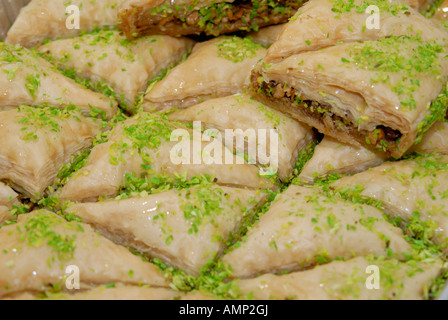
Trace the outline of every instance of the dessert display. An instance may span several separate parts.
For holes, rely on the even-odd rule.
[[[0,300],[355,300],[441,299],[448,277],[448,117],[448,35],[445,2],[422,0],[171,0],[97,0],[93,1],[34,0],[17,2],[16,15],[0,23],[0,31],[8,33],[0,46]]]

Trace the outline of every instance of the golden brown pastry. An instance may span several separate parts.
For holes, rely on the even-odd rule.
[[[158,177],[163,176],[172,178],[185,175],[187,179],[203,175],[213,176],[217,184],[258,189],[265,189],[273,186],[272,181],[259,175],[261,169],[247,163],[244,158],[233,154],[221,142],[210,137],[210,142],[204,142],[200,132],[192,133],[184,126],[177,122],[169,121],[164,117],[148,113],[141,113],[126,121],[121,123],[112,131],[107,142],[94,147],[85,166],[71,178],[63,188],[60,197],[65,200],[78,201],[88,201],[95,200],[101,197],[115,197],[119,192],[120,186],[124,185],[126,175],[133,174],[139,178],[143,173],[149,177]],[[221,155],[212,155],[210,148],[221,150]],[[231,164],[225,164],[230,159]]]
[[[264,273],[296,270],[338,259],[343,259],[372,254],[376,256],[396,255],[401,258],[410,250],[409,244],[404,240],[402,231],[388,223],[383,217],[381,211],[366,205],[354,204],[322,195],[316,190],[292,185],[283,193],[278,196],[257,224],[249,230],[244,241],[222,258],[223,262],[230,265],[232,269],[232,278],[245,278]]]
[[[104,81],[113,89],[122,107],[132,111],[138,92],[145,92],[149,81],[174,64],[180,61],[184,55],[192,48],[194,41],[184,38],[174,38],[167,36],[158,36],[144,37],[133,41],[129,41],[117,31],[102,31],[75,38],[55,41],[40,47],[38,51],[49,55],[58,66],[67,69],[73,68],[78,75],[96,82]]]
[[[175,36],[206,33],[204,34],[217,36],[221,34],[233,32],[241,30],[246,31],[257,30],[262,27],[286,22],[302,4],[303,0],[280,1],[250,0],[239,1],[211,0],[124,0],[119,10],[119,27],[125,32],[128,37],[135,37],[139,35],[158,34],[166,34]]]
[[[167,287],[164,277],[153,264],[142,261],[140,257],[134,256],[125,248],[117,245],[95,233],[89,225],[73,222],[67,222],[62,218],[48,211],[40,210],[24,215],[19,215],[18,223],[0,228],[0,242],[2,246],[0,253],[0,297],[26,291],[33,291],[42,292],[57,286],[64,290],[70,289],[66,284],[69,276],[74,274],[75,268],[66,269],[70,266],[76,266],[79,271],[80,288],[88,288],[92,285],[104,285],[112,283],[121,283],[127,285],[151,285],[157,287]]]
[[[71,105],[81,109],[85,115],[89,115],[93,112],[98,113],[106,118],[111,118],[117,111],[117,103],[104,95],[90,91],[58,72],[53,65],[35,53],[19,46],[11,46],[4,43],[0,42],[0,107],[16,107],[24,104],[32,106],[40,105],[61,108]]]
[[[144,255],[161,259],[166,263],[177,267],[197,276],[203,267],[223,250],[230,234],[238,230],[244,216],[250,214],[266,194],[258,191],[235,188],[221,187],[210,184],[205,184],[181,191],[173,190],[151,195],[145,195],[119,200],[111,200],[95,203],[75,204],[66,210],[81,218],[83,222],[90,224],[102,234],[114,241],[125,246],[131,247]]]
[[[22,9],[14,24],[9,31],[6,41],[11,44],[19,44],[25,47],[32,47],[37,45],[48,39],[55,39],[61,37],[65,38],[78,35],[83,31],[91,31],[98,27],[117,25],[118,6],[122,0],[96,0],[92,1],[74,0],[67,1],[55,0],[32,0],[29,4]],[[74,11],[66,13],[69,6],[77,6],[79,10],[79,28],[67,28],[67,22],[71,26],[75,21],[69,20]]]
[[[381,19],[382,27],[378,30],[368,30],[362,25],[367,15],[355,7],[365,8],[366,2],[355,1],[353,6],[339,7],[339,2],[317,0],[309,2],[297,18],[286,25],[278,41],[270,48],[264,61],[258,65],[252,76],[252,85],[260,96],[277,108],[288,113],[296,119],[318,129],[322,133],[346,143],[357,144],[399,159],[414,143],[418,142],[435,121],[443,119],[446,112],[446,106],[439,94],[445,95],[445,84],[448,73],[448,61],[445,50],[447,32],[415,11],[398,2],[381,1],[385,17]],[[298,30],[310,30],[300,33],[301,37],[297,37]]]
[[[226,143],[229,148],[234,149],[240,154],[248,154],[248,160],[259,164],[270,160],[262,157],[254,143],[260,143],[266,136],[266,145],[270,147],[273,143],[279,146],[271,151],[267,152],[266,156],[272,156],[274,152],[278,163],[278,173],[280,180],[287,181],[290,177],[299,154],[303,150],[313,141],[314,135],[310,127],[305,126],[277,111],[255,100],[247,94],[238,94],[231,96],[210,100],[198,105],[169,114],[170,119],[181,121],[201,121],[204,126],[221,130],[224,138],[226,130],[233,130],[235,138],[231,137]],[[277,130],[277,135],[271,135],[258,130]],[[248,143],[242,142],[252,137],[252,147],[249,151]]]
[[[346,261],[336,261],[310,270],[282,275],[267,274],[257,278],[239,281],[238,286],[242,294],[257,300],[370,300],[410,300],[423,299],[425,288],[429,287],[440,272],[442,265],[440,260],[422,262],[412,261],[406,263],[400,262],[394,259],[386,260],[359,257]],[[378,288],[367,288],[367,284],[373,285],[372,270],[367,268],[370,266],[377,267],[380,274],[377,280]]]
[[[249,84],[250,73],[255,64],[266,54],[266,49],[247,38],[231,37],[224,36],[195,45],[192,53],[187,60],[171,70],[166,77],[151,87],[145,97],[143,106],[145,111],[160,110],[171,108],[185,108],[199,103],[208,99],[231,95],[242,92],[244,87]]]
[[[385,163],[380,166],[350,177],[345,177],[333,183],[335,190],[346,192],[352,190],[355,196],[380,201],[386,212],[405,221],[419,224],[421,222],[430,227],[428,237],[432,237],[437,243],[445,243],[448,236],[448,212],[447,187],[445,182],[448,176],[448,157],[440,155],[427,155],[416,159]]]
[[[73,155],[90,147],[94,138],[99,131],[98,123],[92,119],[83,117],[78,109],[65,109],[35,108],[22,106],[16,109],[2,112],[0,119],[0,135],[7,138],[0,141],[0,180],[7,181],[24,195],[33,199],[40,199],[47,187],[53,184],[61,166],[68,163]]]

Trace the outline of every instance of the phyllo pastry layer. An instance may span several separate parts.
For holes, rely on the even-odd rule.
[[[104,26],[117,26],[118,6],[122,0],[94,0],[90,1],[78,0],[63,1],[59,0],[32,0],[27,6],[23,7],[15,22],[9,31],[6,41],[11,44],[19,44],[25,47],[32,47],[37,45],[48,39],[62,38],[79,35],[83,31],[91,31],[96,28],[100,28]],[[77,21],[70,16],[77,14],[69,6],[76,6],[79,10],[79,28],[76,24]],[[66,26],[74,26],[71,28]]]
[[[404,160],[396,162],[386,162],[380,166],[353,176],[343,178],[333,183],[333,187],[338,191],[362,199],[370,199],[381,202],[386,212],[392,216],[400,218],[406,223],[411,225],[410,230],[417,230],[423,226],[427,229],[426,237],[431,238],[441,244],[446,243],[448,236],[448,191],[445,182],[448,177],[448,157],[440,155],[428,155],[409,160]]]
[[[149,88],[144,100],[143,108],[147,111],[168,109],[173,107],[178,108],[185,108],[199,103],[208,99],[226,96],[242,92],[244,88],[249,85],[250,73],[257,62],[265,56],[267,50],[249,38],[245,38],[222,36],[196,45],[188,59],[171,70],[166,77]]]
[[[368,257],[360,257],[345,261],[335,261],[325,265],[319,266],[311,270],[282,275],[267,274],[257,278],[239,281],[238,286],[244,296],[259,300],[292,300],[410,300],[423,299],[425,295],[425,289],[429,288],[442,269],[442,263],[439,259],[423,261],[400,262],[394,259],[387,260]],[[374,279],[373,271],[379,272],[378,277]],[[367,285],[371,285],[370,290]]]
[[[341,174],[341,175],[358,173],[379,165],[383,163],[385,159],[383,155],[375,153],[361,146],[355,146],[348,144],[341,143],[330,137],[324,137],[324,139],[315,147],[313,156],[304,166],[299,176],[300,183],[311,183],[317,178],[323,178],[333,174]]]
[[[239,154],[247,154],[249,162],[256,164],[268,164],[270,157],[273,161],[274,152],[277,163],[279,179],[286,182],[290,177],[298,158],[298,154],[314,141],[314,134],[311,128],[298,122],[252,98],[246,94],[238,94],[232,96],[210,100],[195,106],[169,114],[170,119],[181,121],[199,121],[208,128],[215,128],[221,131],[223,139],[227,147]],[[267,154],[262,156],[258,149],[258,144],[266,144]],[[277,134],[267,134],[271,130],[275,130]],[[233,130],[230,136],[228,130]]]
[[[225,247],[230,235],[237,231],[244,217],[248,217],[251,212],[267,194],[259,191],[216,186],[212,184],[204,184],[181,191],[173,190],[151,195],[147,195],[118,200],[111,200],[95,203],[75,204],[66,210],[71,213],[82,218],[83,222],[90,224],[102,234],[120,244],[131,247],[146,256],[160,259],[164,262],[182,269],[196,276],[206,264],[220,254]]]
[[[211,0],[124,0],[119,11],[119,27],[125,32],[128,37],[135,37],[139,35],[158,34],[166,34],[174,36],[197,34],[203,33],[216,36],[241,30],[246,31],[256,30],[261,27],[287,22],[289,18],[293,16],[305,0],[276,0],[272,1],[262,0],[239,0],[233,1]]]
[[[381,212],[373,207],[359,204],[354,204],[335,198],[330,198],[321,194],[316,190],[292,185],[283,193],[278,196],[269,209],[255,226],[249,230],[244,241],[222,258],[223,262],[230,265],[233,271],[232,276],[236,278],[247,278],[261,273],[297,270],[337,259],[347,259],[357,256],[369,255],[382,256],[395,256],[402,258],[410,249],[409,244],[404,240],[402,231],[388,223],[383,217]]]
[[[0,224],[4,222],[13,218],[13,216],[10,212],[10,209],[12,209],[14,205],[19,205],[18,194],[12,189],[8,186],[1,182],[0,183]]]
[[[39,105],[63,108],[69,105],[73,105],[82,110],[85,115],[90,115],[92,112],[100,114],[105,118],[111,118],[117,111],[117,103],[104,95],[90,91],[58,72],[56,67],[34,52],[19,46],[11,46],[4,43],[0,42],[0,111],[4,108],[8,109],[24,104],[32,106]]]
[[[43,196],[45,189],[55,181],[60,167],[70,161],[71,156],[90,147],[95,136],[100,131],[98,123],[92,119],[83,117],[79,110],[71,108],[61,110],[55,109],[22,106],[16,109],[2,112],[0,119],[0,135],[8,138],[0,141],[0,180],[9,181],[14,188],[32,199],[38,199]]]
[[[199,176],[212,176],[217,184],[258,189],[265,189],[273,186],[273,182],[269,179],[259,175],[260,170],[257,166],[248,164],[243,157],[234,154],[219,141],[209,136],[206,143],[199,131],[193,132],[185,125],[178,122],[166,120],[166,117],[148,113],[140,113],[132,118],[118,124],[109,136],[107,142],[94,147],[87,161],[86,165],[75,174],[62,189],[61,198],[65,200],[78,201],[88,201],[95,200],[101,197],[114,197],[118,195],[120,187],[124,185],[130,174],[136,177],[172,178],[184,176],[188,179]]]
[[[145,92],[149,81],[161,74],[163,70],[180,61],[185,54],[193,47],[194,41],[184,38],[175,38],[167,36],[157,36],[143,37],[133,41],[129,41],[117,31],[105,30],[75,38],[54,41],[42,46],[37,50],[49,56],[50,60],[59,67],[64,69],[73,70],[76,75],[98,82],[104,81],[113,89],[122,107],[131,111],[139,92]]]
[[[119,246],[100,236],[88,225],[76,222],[69,222],[49,211],[42,210],[19,216],[18,223],[0,228],[0,241],[2,245],[2,251],[0,251],[0,297],[26,291],[43,292],[54,287],[65,288],[67,276],[73,273],[74,269],[65,269],[70,266],[76,266],[79,271],[80,288],[84,289],[92,286],[105,285],[113,283],[122,283],[126,285],[151,285],[157,287],[168,287],[163,276],[153,264],[146,262],[129,252],[126,248]]]
[[[354,38],[346,38],[333,30],[328,31],[329,37],[322,40],[317,37],[297,43],[303,47],[310,45],[310,50],[296,47],[290,50],[301,52],[287,57],[279,62],[268,63],[273,57],[268,54],[264,62],[258,65],[252,76],[252,86],[256,88],[258,94],[295,118],[342,142],[361,145],[373,150],[381,151],[388,156],[400,158],[415,142],[419,140],[435,121],[443,119],[446,112],[445,95],[445,84],[448,73],[448,62],[444,45],[444,30],[440,31],[432,22],[426,21],[420,28],[419,19],[411,20],[412,14],[402,16],[408,24],[405,34],[417,29],[413,35],[402,35],[402,30],[395,31],[395,14],[391,11],[393,26],[388,30],[388,19],[382,19],[383,28],[379,30],[380,35],[369,36],[352,28],[362,29],[362,24],[351,26],[351,20],[349,15],[346,20],[336,16],[338,12],[331,12],[332,18],[339,25],[344,21],[349,33],[353,31]],[[287,25],[278,42],[282,42],[289,25]],[[365,15],[352,9],[351,16]],[[276,43],[268,52],[276,52]],[[304,25],[309,24],[310,20],[304,19]],[[290,23],[296,27],[296,20]],[[355,39],[363,42],[352,43]],[[404,12],[412,13],[411,8]],[[433,30],[439,31],[434,33],[428,33]]]

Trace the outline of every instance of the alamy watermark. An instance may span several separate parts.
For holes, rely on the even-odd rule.
[[[66,28],[70,30],[74,29],[79,30],[80,28],[80,9],[78,6],[74,5],[70,5],[66,7],[66,15],[68,15],[67,19],[66,20]]]
[[[193,121],[193,135],[187,129],[177,129],[172,132],[170,139],[171,142],[179,142],[170,150],[170,159],[173,164],[178,165],[182,164],[185,165],[195,164],[218,165],[224,164],[231,165],[254,164],[260,165],[260,175],[265,176],[270,176],[276,174],[278,170],[279,158],[279,142],[280,138],[277,130],[273,129],[224,129],[224,135],[218,129],[209,129],[202,132],[202,123],[199,121]],[[233,150],[237,151],[235,156]]]
[[[366,267],[365,273],[369,275],[366,280],[365,284],[367,289],[370,290],[378,290],[381,288],[380,283],[380,270],[378,266],[374,265],[370,265]]]
[[[369,30],[379,30],[380,28],[380,11],[379,7],[374,5],[371,5],[366,8],[365,13],[369,15],[366,20],[366,28]]]
[[[67,266],[65,272],[67,277],[66,280],[66,288],[69,290],[79,290],[80,288],[80,270],[78,266],[74,265],[69,265],[71,266]]]

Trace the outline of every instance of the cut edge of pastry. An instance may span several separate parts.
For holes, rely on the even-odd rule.
[[[293,118],[310,126],[317,129],[321,133],[336,138],[341,142],[349,144],[358,147],[365,147],[375,152],[380,152],[388,157],[399,158],[403,156],[420,138],[431,126],[438,116],[439,110],[429,110],[433,115],[431,118],[432,123],[426,123],[427,117],[421,123],[421,128],[416,132],[417,136],[413,137],[407,132],[389,127],[385,124],[378,124],[373,131],[359,130],[350,119],[344,119],[339,116],[327,111],[332,107],[312,100],[300,100],[300,96],[295,94],[296,89],[290,85],[272,80],[268,83],[262,79],[262,74],[257,68],[252,71],[250,89],[253,95],[259,100],[271,107],[289,115]],[[436,100],[432,101],[431,105],[439,104],[439,100],[443,99],[445,90]],[[339,126],[335,122],[343,122],[343,125]],[[323,110],[324,108],[325,112],[319,112],[318,109]],[[272,94],[266,94],[266,92],[272,92]]]
[[[156,258],[161,260],[165,263],[180,269],[196,277],[200,275],[200,269],[187,261],[183,261],[183,257],[176,257],[162,249],[148,245],[148,244],[136,239],[134,235],[130,232],[122,231],[120,227],[108,227],[103,225],[99,222],[96,222],[82,214],[77,213],[77,206],[83,206],[83,203],[78,203],[67,209],[75,215],[79,215],[85,224],[86,222],[101,235],[119,245],[131,248],[140,254],[148,258]],[[266,194],[261,196],[256,205],[246,212],[241,212],[241,219],[233,228],[230,232],[230,234],[238,234],[248,213],[252,219],[256,211],[257,213],[266,202],[269,195]],[[215,260],[216,259],[223,255],[227,247],[226,243],[229,239],[229,234],[222,234],[220,249],[212,254]],[[221,186],[215,184],[215,187],[220,188]],[[257,199],[257,195],[253,195],[254,199]],[[232,188],[236,190],[241,188]],[[115,201],[117,200],[111,199],[110,201]]]
[[[303,1],[296,1],[292,4],[288,2],[281,9],[264,6],[261,11],[256,10],[252,3],[244,0],[237,0],[231,3],[216,3],[206,8],[206,13],[201,13],[204,11],[204,7],[197,6],[192,9],[186,5],[175,6],[169,2],[164,6],[157,6],[160,2],[155,5],[132,5],[129,7],[124,7],[118,12],[119,20],[118,27],[130,38],[134,38],[142,35],[159,34],[164,34],[174,36],[190,35],[194,34],[198,35],[202,33],[215,36],[222,34],[238,31],[248,31],[255,30],[262,27],[284,23],[288,21],[296,12],[298,8],[302,5]],[[209,12],[214,7],[218,7],[214,10],[222,12],[215,17]],[[279,0],[276,4],[283,2]]]

